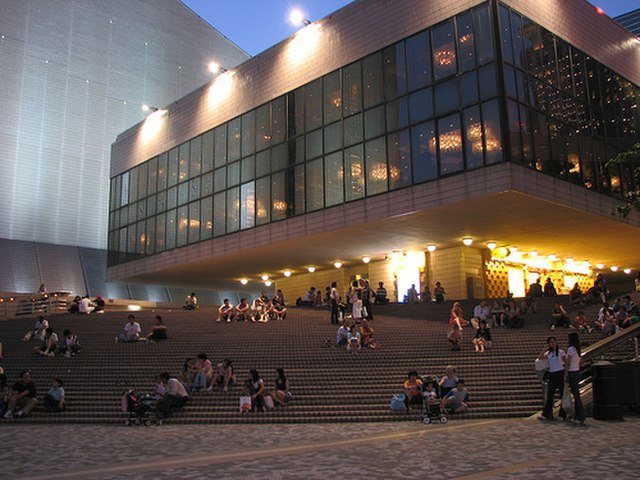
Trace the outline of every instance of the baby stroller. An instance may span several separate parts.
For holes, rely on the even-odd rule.
[[[431,424],[433,420],[439,420],[441,424],[446,424],[448,421],[448,417],[445,411],[441,407],[441,401],[440,390],[437,378],[435,377],[423,377],[422,394],[422,402],[421,421],[425,424]],[[429,390],[427,385],[432,385],[433,389]]]
[[[155,414],[156,401],[153,396],[147,394],[139,395],[132,389],[128,389],[123,396],[121,401],[123,413],[128,413],[128,417],[125,421],[125,425],[141,425],[150,426],[154,423],[159,426],[163,423],[162,418]]]

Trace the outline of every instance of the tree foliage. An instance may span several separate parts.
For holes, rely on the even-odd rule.
[[[609,168],[619,165],[627,165],[631,166],[635,185],[635,190],[626,192],[623,197],[625,204],[618,206],[613,213],[626,218],[632,210],[640,211],[640,143],[637,143],[628,150],[617,155],[607,162],[606,167]]]

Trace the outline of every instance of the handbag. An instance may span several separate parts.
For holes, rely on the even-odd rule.
[[[541,359],[539,358],[534,361],[534,367],[538,380],[542,382],[544,380],[549,368],[549,363],[548,358],[544,357],[546,358]]]
[[[568,388],[565,388],[563,394],[561,402],[561,406],[565,413],[568,419],[569,418],[573,417],[574,411],[574,405],[572,396]]]
[[[406,397],[404,393],[396,394],[392,397],[390,404],[391,411],[398,412],[406,412],[407,408],[405,403]]]
[[[269,395],[264,395],[263,398],[265,408],[269,409],[273,409],[274,407],[274,402],[273,398]]]
[[[240,396],[239,400],[239,404],[240,412],[242,413],[251,411],[252,402],[251,401],[251,397],[249,396]]]

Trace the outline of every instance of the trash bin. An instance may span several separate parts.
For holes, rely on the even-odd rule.
[[[616,365],[607,361],[600,361],[592,364],[593,396],[593,418],[599,420],[623,420],[623,411],[619,399],[617,373]]]
[[[618,388],[618,401],[622,406],[635,407],[640,406],[640,362],[633,360],[635,361],[626,361],[616,364],[616,372]]]

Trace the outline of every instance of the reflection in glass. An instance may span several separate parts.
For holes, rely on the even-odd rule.
[[[496,99],[482,104],[483,128],[485,144],[485,163],[488,165],[504,161],[502,145],[502,138],[500,116],[498,102]]]
[[[239,187],[230,188],[226,193],[226,232],[229,233],[237,231],[239,227],[240,214],[240,210]]]
[[[269,223],[271,219],[271,197],[270,193],[271,181],[270,177],[265,177],[256,181],[256,224],[259,225]]]
[[[482,124],[480,116],[480,110],[478,106],[474,106],[463,111],[463,121],[465,136],[465,146],[466,168],[470,170],[483,166],[483,145]]]
[[[203,198],[201,202],[200,236],[202,240],[209,239],[213,237],[213,196],[208,196]]]
[[[364,197],[364,187],[365,183],[364,178],[364,167],[362,145],[357,145],[357,146],[345,149],[344,155],[345,171],[345,200],[348,201],[359,199]]]
[[[410,185],[411,183],[411,151],[409,130],[406,129],[399,132],[393,133],[387,136],[387,152],[389,164],[389,189],[392,190]]]
[[[432,30],[434,77],[436,80],[441,79],[456,73],[457,69],[453,27],[453,20],[448,20]]]
[[[200,202],[196,201],[189,204],[188,223],[188,243],[192,244],[200,241],[200,229],[201,225],[200,218]]]
[[[249,182],[241,186],[240,195],[240,229],[245,229],[255,227],[256,198],[255,191],[255,182]]]
[[[391,100],[407,93],[406,76],[406,65],[404,49],[404,42],[399,42],[383,50],[383,56],[384,90],[386,100]]]
[[[363,59],[362,63],[363,73],[363,92],[364,108],[366,109],[379,104],[383,102],[384,96],[383,88],[382,61],[382,56],[381,52],[377,52]]]
[[[213,218],[214,232],[213,230],[214,237],[220,236],[225,234],[226,230],[226,199],[225,194],[226,193],[222,192],[214,195],[213,211],[214,211]]]
[[[436,140],[434,122],[430,121],[416,126],[411,129],[412,159],[413,183],[419,183],[437,178],[437,165],[435,144]]]
[[[386,153],[385,138],[382,137],[365,144],[365,153],[367,178],[366,185],[366,192],[368,196],[384,192],[388,190],[387,184],[389,175],[386,159]]]
[[[342,152],[336,152],[325,157],[324,167],[325,193],[325,202],[327,207],[340,204],[344,202],[344,192],[343,187],[344,173],[342,157]]]
[[[467,12],[461,14],[456,17],[457,23],[457,34],[460,70],[463,71],[476,67],[475,54],[475,41],[472,16],[471,12]]]
[[[359,61],[355,63],[343,68],[343,113],[345,117],[352,115],[361,111],[362,109],[362,90],[361,65]]]
[[[323,85],[324,91],[324,120],[325,124],[331,123],[340,119],[342,110],[342,101],[340,77],[340,71],[335,71],[325,76]]]
[[[287,216],[288,205],[286,199],[286,181],[285,172],[283,171],[271,175],[271,194],[272,198],[271,203],[271,216],[273,221],[285,219]]]
[[[438,120],[438,147],[440,155],[440,171],[443,175],[462,170],[463,169],[462,138],[460,128],[460,117],[457,113]],[[435,139],[431,143],[431,148],[435,148],[436,144]]]
[[[407,75],[409,91],[413,91],[428,86],[431,82],[431,62],[429,32],[425,31],[406,39],[407,61]]]
[[[318,210],[324,208],[324,190],[323,167],[322,159],[318,159],[307,163],[306,174],[306,182],[305,186],[306,192],[306,211],[308,212]]]

